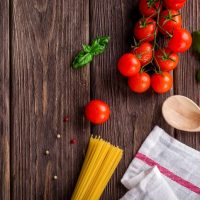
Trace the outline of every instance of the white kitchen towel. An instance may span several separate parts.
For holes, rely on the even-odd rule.
[[[131,187],[134,189],[129,190],[120,200],[169,200],[178,200],[174,193],[160,172],[157,167],[153,167],[141,173],[130,180],[131,182],[130,181]]]
[[[134,183],[134,177],[136,177],[140,174],[156,166],[162,175],[164,179],[171,189],[176,198],[180,200],[200,200],[200,152],[189,147],[175,139],[169,135],[163,130],[157,126],[153,130],[149,135],[141,147],[125,173],[121,181],[122,183],[127,189],[132,190],[136,186]],[[130,198],[127,200],[132,200],[135,198]],[[153,200],[156,198],[151,198]],[[142,192],[145,193],[145,191]],[[137,199],[140,200],[140,198]]]

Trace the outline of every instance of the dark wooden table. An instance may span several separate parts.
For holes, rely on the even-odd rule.
[[[195,80],[196,70],[200,68],[200,62],[191,50],[181,56],[181,62],[174,72],[174,87],[170,93],[163,95],[158,95],[150,91],[142,96],[131,93],[127,86],[126,80],[120,76],[116,69],[116,61],[121,54],[130,50],[132,30],[134,22],[139,18],[137,5],[137,1],[129,0],[0,0],[0,7],[0,125],[0,200],[7,200],[53,200],[70,199],[74,187],[84,159],[84,155],[88,142],[91,133],[99,135],[124,149],[124,157],[101,198],[107,200],[115,200],[122,196],[126,190],[120,183],[120,179],[124,173],[138,148],[156,123],[177,139],[196,149],[200,149],[200,136],[196,133],[183,133],[170,128],[164,121],[161,115],[161,106],[166,97],[173,94],[181,94],[189,97],[200,104],[200,87]],[[80,50],[82,43],[87,43],[98,35],[110,35],[111,39],[108,50],[103,55],[96,57],[93,63],[80,70],[73,70],[70,66],[73,56]],[[98,98],[104,100],[111,106],[112,114],[108,122],[100,126],[92,126],[83,117],[83,107],[92,98]],[[200,4],[198,0],[188,0],[187,4],[181,12],[183,16],[183,25],[192,31],[200,27]],[[78,145],[70,145],[70,138],[77,138]],[[69,116],[69,121],[63,122],[63,116]],[[51,151],[48,157],[44,155],[45,150]],[[57,139],[56,134],[61,134],[61,138]],[[54,175],[58,176],[57,180],[52,179]]]

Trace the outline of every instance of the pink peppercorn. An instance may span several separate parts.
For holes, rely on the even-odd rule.
[[[77,144],[77,140],[75,139],[71,139],[70,142],[70,144]]]
[[[64,122],[65,122],[69,121],[69,117],[68,116],[64,116],[63,121]]]

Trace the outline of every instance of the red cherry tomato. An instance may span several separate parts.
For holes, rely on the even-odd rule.
[[[185,0],[173,0],[175,4],[176,3],[182,3],[187,1]]]
[[[131,90],[137,93],[142,93],[148,90],[150,87],[151,80],[149,75],[147,73],[143,72],[139,73],[137,73],[137,74],[133,76],[128,79],[128,84]]]
[[[168,49],[164,48],[165,49],[155,51],[155,61],[158,66],[163,71],[170,71],[174,69],[175,69],[178,64],[179,60],[179,58],[177,54],[172,52]]]
[[[180,3],[175,3],[174,0],[165,0],[164,3],[166,8],[168,9],[179,10],[180,9],[185,5],[186,1],[184,1]]]
[[[118,63],[118,69],[123,76],[128,76],[126,77],[132,76],[139,72],[141,67],[141,66],[140,62],[136,56],[137,55],[135,55],[131,53],[127,53],[123,55],[122,55],[119,60]]]
[[[91,101],[86,105],[85,110],[85,115],[87,119],[91,122],[95,124],[101,124],[105,122],[109,119],[110,111],[109,106],[104,102],[100,100],[93,100]]]
[[[162,72],[158,74],[158,73],[153,74],[151,78],[151,86],[155,92],[159,93],[159,94],[168,92],[171,89],[173,82],[172,76],[167,72]]]
[[[153,48],[152,44],[148,42],[144,42],[142,43],[137,47],[136,47],[132,50],[132,54],[133,52],[139,60],[141,64],[141,66],[143,66],[147,64],[151,61],[153,55],[153,51],[152,48]]]
[[[181,16],[179,12],[175,10],[168,10],[170,9],[162,11],[160,16],[159,25],[161,26],[160,30],[163,34],[167,34],[165,33],[167,32],[172,34],[174,29],[177,28],[181,28],[182,22]]]
[[[189,49],[192,43],[192,37],[190,33],[190,32],[185,29],[174,29],[173,35],[171,39],[169,40],[168,44],[168,48],[174,52],[184,52]]]
[[[155,10],[158,9],[160,5],[160,0],[140,0],[139,3],[139,9],[142,15],[146,17],[151,16],[157,15],[156,14],[157,11]]]
[[[146,18],[143,18],[141,19],[135,24],[134,31],[135,38],[138,40],[142,40],[143,42],[146,41],[150,41],[154,40],[154,33],[156,29],[156,24],[155,20],[154,20],[150,18],[144,19]]]

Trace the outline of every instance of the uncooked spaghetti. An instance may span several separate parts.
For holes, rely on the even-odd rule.
[[[119,148],[114,146],[100,138],[94,137],[96,138],[92,137],[90,139],[89,145],[83,165],[80,174],[73,194],[71,200],[98,200],[115,170],[120,161],[122,157],[123,151]]]

